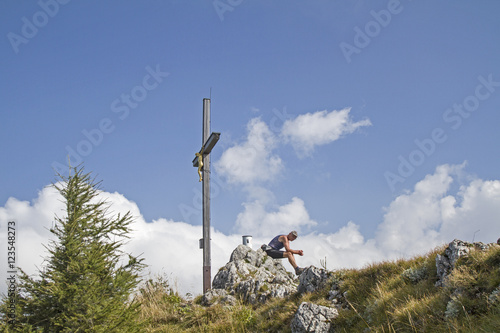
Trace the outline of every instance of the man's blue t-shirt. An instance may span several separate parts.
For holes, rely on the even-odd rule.
[[[278,236],[274,237],[268,245],[272,247],[273,249],[277,250],[281,250],[284,246],[284,244],[283,243],[279,241],[279,237],[285,235],[276,235]]]

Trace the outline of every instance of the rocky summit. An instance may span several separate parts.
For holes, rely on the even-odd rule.
[[[417,295],[422,287],[432,285],[427,292],[438,300],[432,307],[422,306],[422,314],[415,313],[407,320],[417,332],[416,325],[424,331],[429,327],[433,330],[451,320],[457,320],[465,310],[468,318],[480,309],[479,305],[491,312],[480,312],[478,316],[494,315],[494,306],[500,302],[500,289],[496,267],[500,261],[496,244],[471,243],[455,239],[444,248],[425,258],[413,260],[411,264],[404,261],[390,262],[370,266],[360,271],[352,270],[330,271],[326,269],[312,266],[305,268],[299,277],[285,270],[286,260],[273,259],[260,249],[256,251],[244,245],[240,245],[232,252],[229,262],[217,272],[213,281],[213,288],[203,295],[201,304],[207,306],[222,304],[225,309],[236,308],[246,303],[257,309],[268,300],[275,297],[282,298],[296,304],[297,308],[289,323],[292,333],[347,331],[364,331],[384,326],[388,317],[408,306],[407,292]],[[382,295],[395,294],[393,301],[394,310],[387,312],[383,300],[373,296],[376,291]],[[443,316],[436,324],[417,320],[422,316]],[[475,277],[475,268],[481,271],[485,283],[471,289],[469,283],[483,283]],[[390,327],[399,320],[406,320],[399,317],[393,317]],[[466,259],[467,257],[476,258],[472,267]],[[486,257],[479,254],[487,250],[490,254]],[[413,298],[411,302],[418,302],[419,298]],[[352,286],[356,286],[356,292],[351,291]],[[491,327],[499,326],[492,322]],[[482,264],[479,259],[487,261]],[[470,272],[466,276],[463,272]],[[311,297],[306,294],[316,295]]]
[[[282,263],[282,260],[277,259],[273,259],[260,249],[256,251],[245,245],[239,245],[232,253],[230,257],[230,261],[218,271],[214,278],[211,291],[207,292],[203,297],[203,304],[208,305],[225,302],[230,303],[236,301],[235,297],[252,304],[259,302],[263,303],[270,298],[275,297],[285,297],[291,295],[297,291],[298,282],[295,276],[286,270]]]
[[[312,266],[305,269],[298,279],[283,266],[283,260],[273,259],[265,254],[261,249],[255,251],[245,245],[240,245],[232,252],[229,262],[218,271],[213,281],[213,288],[203,295],[202,304],[208,306],[217,304],[232,305],[236,304],[237,299],[253,304],[266,302],[269,298],[278,297],[283,298],[296,293],[314,292],[326,286],[331,277],[331,272]],[[332,307],[322,306],[311,303],[305,302],[299,307],[291,324],[292,332],[328,332],[332,321],[338,314],[334,298],[341,298],[341,294],[332,298]],[[336,284],[331,289],[337,289]]]

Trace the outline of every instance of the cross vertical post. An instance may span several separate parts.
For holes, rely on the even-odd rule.
[[[203,237],[200,241],[200,247],[203,248],[203,294],[211,288],[211,258],[210,235],[210,152],[219,139],[220,133],[210,133],[210,99],[205,98],[203,101],[203,116],[202,139],[202,147],[199,153],[195,154],[196,156],[193,162],[193,166],[198,168],[200,176],[200,181],[202,181],[202,200],[203,230]]]
[[[204,294],[208,289],[211,289],[211,257],[210,234],[210,154],[203,154],[203,168],[202,172],[203,176],[202,186],[203,202],[203,237],[204,241],[203,248],[203,290]],[[208,139],[211,125],[210,122],[210,99],[203,99],[203,147]]]

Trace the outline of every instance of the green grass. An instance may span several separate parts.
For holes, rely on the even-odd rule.
[[[500,325],[500,247],[494,247],[487,251],[472,251],[469,256],[458,261],[455,269],[449,276],[446,287],[434,287],[437,280],[435,262],[436,255],[443,252],[444,247],[440,247],[425,255],[406,260],[388,261],[369,265],[361,269],[348,269],[333,271],[331,279],[324,289],[313,293],[298,294],[282,299],[273,299],[264,304],[251,305],[240,302],[233,306],[216,305],[208,308],[200,305],[199,297],[193,301],[185,301],[174,292],[161,283],[151,281],[141,292],[139,297],[142,302],[143,319],[147,319],[146,332],[290,332],[290,323],[299,305],[304,301],[329,306],[334,306],[327,298],[332,285],[338,286],[339,291],[344,295],[339,306],[339,316],[334,322],[336,332],[360,332],[364,331],[377,332],[494,332]]]
[[[491,294],[500,284],[500,246],[487,251],[472,251],[469,257],[461,259],[450,275],[446,287],[435,287],[436,276],[435,261],[436,254],[442,252],[442,247],[425,256],[405,261],[385,262],[367,267],[363,269],[349,271],[341,285],[342,291],[347,291],[347,302],[350,308],[342,311],[336,321],[337,330],[347,332],[363,330],[367,328],[375,332],[492,332],[491,328],[498,323],[498,304],[491,301]],[[420,274],[414,272],[425,272]]]
[[[299,305],[303,302],[312,302],[320,305],[333,306],[328,296],[333,284],[343,296],[339,305],[339,316],[334,320],[335,332],[455,332],[496,332],[500,326],[500,247],[496,246],[487,251],[471,251],[468,257],[460,259],[448,279],[445,287],[434,287],[437,280],[435,262],[436,255],[443,252],[444,247],[437,248],[428,254],[407,260],[387,261],[369,265],[361,269],[345,269],[332,272],[332,277],[323,290],[300,295],[296,294],[283,299],[273,299],[263,304],[252,305],[239,301],[235,306],[219,305],[204,307],[200,305],[201,296],[189,301],[181,297],[162,277],[148,280],[135,296],[141,303],[141,320],[145,320],[144,332],[290,332],[290,324]],[[0,323],[0,331],[5,329]]]
[[[494,332],[500,325],[500,247],[494,247],[487,251],[471,251],[469,256],[458,261],[455,269],[449,276],[446,287],[435,287],[437,276],[435,262],[436,255],[443,252],[445,247],[440,247],[425,255],[406,260],[387,261],[369,265],[361,269],[346,269],[334,271],[331,279],[324,289],[314,293],[296,294],[284,299],[273,299],[264,304],[251,305],[241,302],[233,306],[216,305],[209,308],[202,307],[198,301],[187,302],[179,298],[153,297],[161,302],[150,302],[144,298],[142,307],[145,319],[149,317],[147,332],[290,332],[290,323],[299,305],[304,301],[329,306],[334,306],[327,298],[332,285],[338,286],[340,293],[344,295],[339,306],[339,316],[334,322],[336,332],[459,332]],[[185,307],[179,308],[180,302]],[[152,312],[151,307],[158,309]]]

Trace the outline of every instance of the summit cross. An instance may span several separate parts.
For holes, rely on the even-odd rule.
[[[209,135],[210,131],[210,99],[205,98],[203,101],[203,115],[202,146],[199,152],[195,153],[195,157],[193,161],[193,167],[197,167],[199,176],[202,183],[202,195],[203,217],[203,237],[200,241],[200,246],[203,250],[203,293],[207,292],[211,287],[211,259],[210,236],[210,155],[209,155],[215,145],[219,139],[221,133],[213,132]]]

